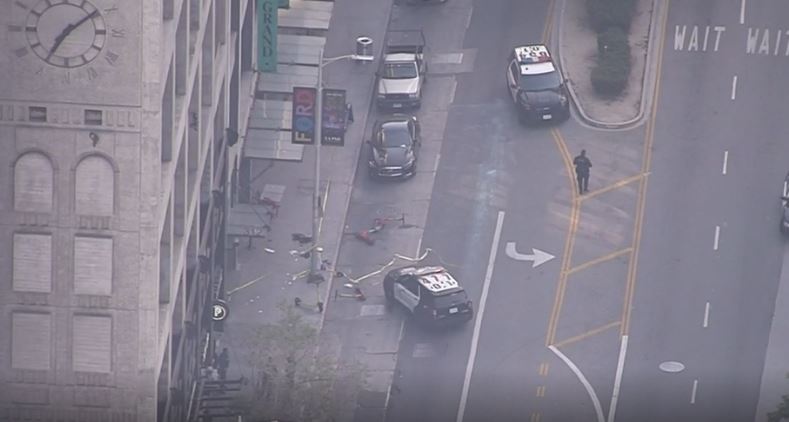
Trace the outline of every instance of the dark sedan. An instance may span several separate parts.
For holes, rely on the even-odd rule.
[[[369,173],[372,177],[385,178],[406,178],[415,175],[418,156],[418,151],[421,143],[420,124],[415,116],[396,115],[375,123],[373,131],[373,139],[366,141],[370,146],[368,164]]]

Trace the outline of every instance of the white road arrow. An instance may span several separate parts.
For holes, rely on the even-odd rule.
[[[510,258],[521,261],[533,261],[532,268],[534,268],[556,257],[555,256],[538,249],[532,247],[532,254],[522,254],[517,251],[515,242],[508,242],[505,251]]]

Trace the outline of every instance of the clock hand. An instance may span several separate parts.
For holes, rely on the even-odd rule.
[[[68,24],[55,39],[55,43],[49,52],[47,56],[47,60],[51,57],[70,33],[89,19],[93,18],[98,12],[98,10],[94,10],[93,12],[85,16],[75,23]]]
[[[47,60],[52,56],[62,43],[71,31],[73,31],[73,27],[71,23],[64,28],[64,29],[55,39],[53,46],[48,53]]]
[[[94,17],[98,12],[98,10],[94,10],[94,11],[84,17],[76,23],[75,23],[71,29],[71,30],[75,29],[81,25],[86,21]]]

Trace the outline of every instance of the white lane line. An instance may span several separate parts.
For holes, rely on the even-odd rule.
[[[433,172],[436,173],[437,173],[438,168],[439,164],[440,157],[440,153],[438,153],[435,160]]]
[[[464,415],[472,373],[476,356],[480,330],[489,288],[491,281],[493,269],[499,245],[505,211],[499,211],[487,268],[480,300],[479,308],[477,311],[471,343],[471,348],[468,362],[466,367],[465,376],[456,421],[462,422]]]
[[[703,322],[703,328],[707,328],[709,324],[710,302],[706,302],[705,309],[704,317]]]
[[[723,175],[726,175],[727,173],[728,156],[729,154],[727,149],[724,153],[724,158],[722,172]]]
[[[623,335],[621,341],[620,351],[612,397],[609,410],[608,418],[607,422],[614,422],[618,398],[620,390],[627,348],[628,340],[628,335]]]
[[[720,226],[716,226],[715,231],[714,242],[713,246],[714,250],[718,250],[719,245],[720,231]]]
[[[465,28],[467,31],[469,27],[472,19],[473,11],[473,7],[470,9],[469,10],[468,15],[466,21]]]
[[[740,16],[740,20],[739,22],[740,24],[744,24],[745,12],[745,6],[746,0],[741,0]]]
[[[605,422],[600,402],[592,386],[577,366],[566,356],[554,346],[552,345],[548,348],[555,353],[560,359],[564,361],[581,382],[592,400],[596,413],[598,422]]]
[[[737,77],[736,74],[733,78],[732,84],[731,99],[735,101],[736,95],[737,81]]]
[[[698,385],[698,379],[694,380],[692,390],[690,403],[695,405],[697,389]]]

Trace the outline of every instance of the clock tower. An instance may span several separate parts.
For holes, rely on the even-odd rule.
[[[156,421],[158,330],[159,255],[162,161],[160,155],[161,119],[161,58],[162,0],[0,0],[0,172],[0,332],[0,420]],[[144,70],[142,56],[152,58]]]
[[[0,422],[68,420],[106,422],[183,421],[195,416],[199,375],[213,356],[217,335],[207,310],[224,294],[225,242],[224,222],[233,190],[228,188],[240,161],[243,138],[231,143],[225,133],[245,133],[258,76],[254,73],[255,0],[0,0],[0,237]]]

